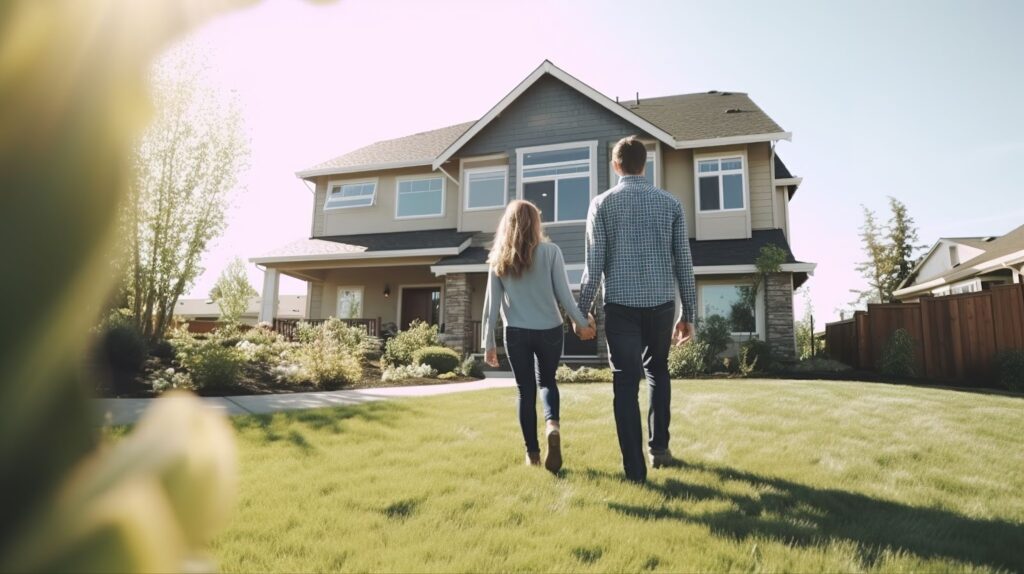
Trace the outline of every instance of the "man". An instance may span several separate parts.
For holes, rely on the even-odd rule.
[[[651,465],[656,468],[670,464],[673,460],[669,449],[670,387],[667,360],[672,340],[681,345],[692,337],[695,306],[695,285],[684,211],[679,201],[670,194],[651,185],[644,177],[647,152],[643,143],[631,136],[618,141],[613,150],[614,171],[621,176],[619,183],[591,201],[587,219],[585,266],[578,308],[585,314],[589,313],[603,277],[605,323],[610,365],[613,371],[614,412],[626,478],[633,481],[645,482],[647,473],[642,442],[642,428],[638,398],[640,378],[645,377],[649,385],[648,442]],[[675,295],[678,290],[682,306],[681,315],[675,319]]]

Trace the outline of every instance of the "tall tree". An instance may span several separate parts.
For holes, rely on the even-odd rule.
[[[124,288],[125,297],[140,333],[152,340],[161,338],[169,325],[177,300],[189,289],[202,271],[201,258],[209,243],[223,231],[229,193],[237,182],[237,175],[247,156],[247,146],[243,139],[237,106],[218,97],[212,89],[200,83],[201,69],[190,56],[177,54],[156,65],[152,77],[155,113],[153,121],[137,145],[134,164],[136,177],[122,212],[123,241],[127,251]]]
[[[221,312],[221,320],[234,324],[238,323],[248,307],[250,299],[259,295],[259,294],[249,281],[244,262],[236,256],[221,273],[209,294],[210,298],[219,305]]]
[[[856,303],[874,303],[887,301],[891,292],[889,288],[890,277],[893,275],[894,259],[883,228],[878,224],[876,214],[870,210],[866,206],[862,206],[864,218],[864,223],[860,229],[860,237],[862,241],[866,260],[858,264],[856,268],[862,275],[868,283],[868,289],[860,291],[850,290],[858,295]]]
[[[892,260],[891,273],[886,285],[890,296],[911,273],[918,260],[917,254],[925,247],[918,244],[918,233],[913,219],[909,214],[907,207],[904,203],[890,195],[889,200],[891,214],[888,224],[888,235]]]

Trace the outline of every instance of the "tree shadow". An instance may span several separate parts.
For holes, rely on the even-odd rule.
[[[725,511],[693,513],[665,506],[636,506],[611,502],[607,505],[617,512],[642,520],[666,520],[705,525],[716,535],[738,540],[756,537],[775,540],[783,544],[804,547],[818,546],[831,540],[858,544],[861,562],[869,568],[880,560],[885,550],[908,553],[924,558],[945,558],[983,567],[1024,571],[1024,554],[1019,550],[1024,537],[1024,524],[998,520],[970,518],[948,510],[910,506],[841,490],[816,488],[789,481],[718,466],[688,463],[679,465],[683,469],[714,474],[721,482],[744,483],[756,491],[755,495],[730,493],[714,487],[691,484],[669,477],[663,484],[647,483],[646,487],[660,493],[669,501],[722,501],[730,503]],[[597,471],[583,471],[588,476],[613,476]]]
[[[266,444],[285,440],[305,452],[312,452],[316,448],[307,440],[305,432],[339,434],[346,432],[344,421],[353,419],[371,422],[389,428],[394,427],[400,414],[404,414],[411,410],[409,406],[397,401],[381,401],[349,406],[306,410],[286,411],[271,414],[253,415],[232,418],[232,422],[239,432],[254,430],[262,433],[262,439]]]

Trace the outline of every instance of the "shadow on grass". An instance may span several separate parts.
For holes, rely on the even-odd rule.
[[[396,418],[409,412],[411,407],[401,402],[393,401],[379,401],[350,406],[307,410],[287,411],[271,414],[237,417],[233,419],[234,426],[239,432],[256,431],[262,433],[262,440],[267,443],[287,441],[306,454],[316,449],[307,438],[307,433],[319,433],[340,434],[346,432],[343,423],[347,420],[359,420],[371,422],[390,428],[394,426]]]
[[[646,487],[657,491],[670,501],[722,501],[731,503],[725,511],[696,513],[665,507],[635,506],[609,502],[609,507],[625,515],[644,520],[666,520],[705,525],[716,535],[739,540],[754,537],[771,539],[787,545],[808,547],[820,545],[830,540],[851,542],[859,544],[862,562],[867,569],[876,565],[886,549],[913,554],[920,557],[952,559],[977,566],[1024,571],[1024,554],[1019,549],[1024,536],[1024,525],[998,520],[975,519],[942,509],[914,507],[841,490],[821,489],[724,467],[699,464],[679,464],[678,469],[710,473],[723,482],[744,483],[759,493],[755,495],[729,493],[714,487],[690,484],[669,477],[663,484],[648,483]],[[584,474],[595,477],[619,478],[588,469]]]

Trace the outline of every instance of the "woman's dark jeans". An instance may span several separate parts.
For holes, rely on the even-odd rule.
[[[540,451],[537,435],[536,394],[539,385],[544,409],[545,420],[559,420],[559,393],[555,379],[555,375],[562,353],[564,337],[562,326],[540,330],[519,328],[506,326],[504,340],[505,347],[517,385],[519,394],[518,405],[518,414],[527,452],[535,453]]]

